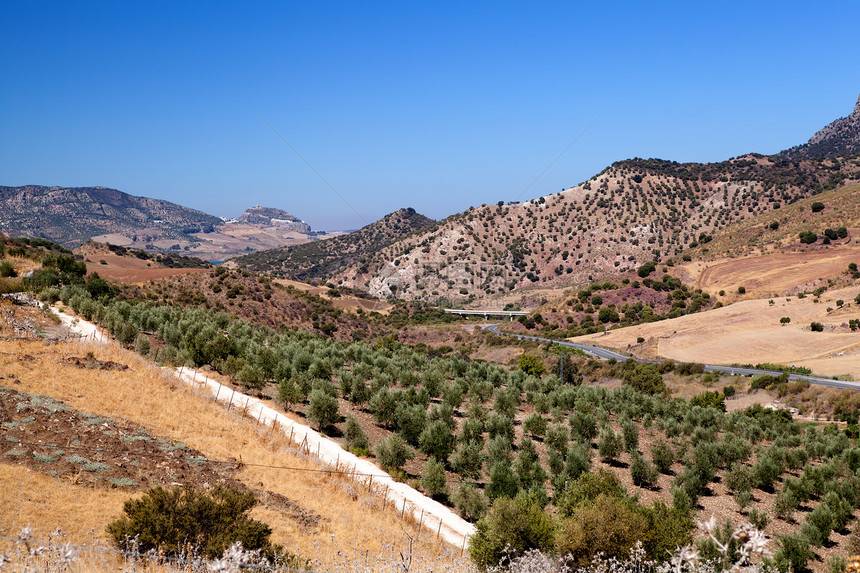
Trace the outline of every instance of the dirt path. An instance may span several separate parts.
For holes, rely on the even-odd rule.
[[[298,446],[338,471],[355,474],[355,479],[368,480],[402,511],[410,512],[416,521],[422,524],[430,531],[439,535],[449,543],[459,548],[464,547],[468,538],[475,532],[474,526],[443,505],[427,497],[405,484],[397,481],[376,465],[342,449],[338,444],[306,426],[269,407],[262,401],[229,388],[195,370],[182,367],[174,370],[182,381],[208,391],[217,402],[229,408],[238,408],[245,415],[269,426],[277,426]],[[108,336],[95,325],[82,319],[70,316],[67,311],[58,314],[65,325],[73,332],[95,342],[108,342]]]

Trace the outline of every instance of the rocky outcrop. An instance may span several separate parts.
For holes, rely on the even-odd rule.
[[[835,120],[814,134],[807,143],[782,152],[781,155],[794,159],[808,159],[822,157],[833,157],[846,154],[860,153],[860,98],[859,96],[854,109],[849,116]]]
[[[237,222],[241,224],[287,227],[292,231],[303,233],[311,233],[311,227],[306,223],[288,212],[276,208],[257,206],[248,209],[240,216]]]

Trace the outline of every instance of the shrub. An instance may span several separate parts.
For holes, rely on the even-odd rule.
[[[382,465],[390,468],[399,469],[409,460],[413,458],[414,454],[406,444],[402,437],[397,434],[393,434],[378,441],[374,449],[376,457]]]
[[[598,440],[598,451],[603,460],[609,462],[613,462],[621,451],[622,441],[620,437],[607,425],[601,431]]]
[[[530,415],[524,420],[523,425],[524,431],[535,436],[541,437],[546,433],[547,427],[547,422],[545,418],[536,412]]]
[[[369,444],[368,437],[357,420],[353,415],[347,418],[344,434],[344,438],[345,444],[349,450],[354,452],[358,451],[364,454],[368,451]]]
[[[435,459],[431,457],[424,466],[420,482],[421,488],[430,496],[434,498],[440,496],[447,495],[448,491],[445,472],[443,464],[439,462]]]
[[[748,514],[749,522],[758,529],[763,531],[770,521],[770,519],[765,511],[760,511],[756,508],[751,508]]]
[[[637,452],[633,457],[633,459],[630,470],[634,485],[641,487],[650,488],[657,482],[657,470],[639,454]]]
[[[430,424],[428,427],[423,430],[419,438],[419,443],[421,451],[429,455],[434,456],[437,460],[446,461],[453,450],[456,438],[448,426],[444,421],[439,420]]]
[[[17,274],[11,262],[5,260],[0,263],[0,277],[9,278],[16,277]]]
[[[421,404],[414,404],[410,405],[402,401],[395,409],[395,423],[398,428],[398,432],[403,436],[406,441],[413,445],[417,445],[420,436],[427,424],[426,408]]]
[[[621,425],[622,429],[623,446],[624,450],[631,453],[635,453],[637,450],[639,442],[639,430],[637,425],[633,421],[628,419],[623,421]]]
[[[591,466],[591,447],[585,444],[576,444],[570,446],[568,450],[565,468],[563,472],[559,477],[564,480],[571,480],[576,479],[590,470]],[[564,481],[558,484],[563,485]]]
[[[490,481],[486,487],[486,494],[492,501],[502,497],[511,497],[515,496],[519,488],[519,483],[516,475],[513,471],[509,462],[502,460],[494,462],[490,470]]]
[[[656,264],[653,262],[647,262],[639,267],[637,270],[637,275],[641,278],[647,277],[651,274],[656,270]]]
[[[309,420],[317,424],[320,431],[337,422],[340,418],[338,402],[337,398],[321,388],[316,388],[310,394],[307,415]]]
[[[488,507],[488,498],[477,488],[469,483],[462,483],[458,489],[456,489],[452,496],[452,500],[461,516],[466,520],[473,521],[479,519],[485,515]]]
[[[482,445],[479,441],[470,441],[468,442],[461,442],[457,447],[453,455],[451,462],[452,469],[461,476],[468,479],[476,479],[480,477],[483,464]]]
[[[666,387],[662,377],[654,364],[643,363],[637,364],[634,368],[626,370],[623,375],[624,381],[638,391],[648,394],[653,394],[665,392]]]
[[[581,505],[589,505],[601,495],[623,498],[627,495],[626,491],[617,476],[612,472],[604,468],[600,468],[593,472],[584,473],[572,481],[564,491],[560,493],[555,503],[561,517],[568,517],[572,515],[575,508]]]
[[[690,405],[704,407],[713,408],[724,412],[726,411],[725,400],[725,396],[718,392],[707,391],[690,399]]]
[[[578,505],[569,517],[562,520],[556,543],[559,553],[566,556],[567,565],[584,566],[590,564],[597,553],[603,553],[605,557],[623,559],[637,543],[641,542],[647,555],[653,559],[664,560],[667,553],[690,542],[692,522],[686,513],[669,507],[659,502],[649,507],[640,506],[633,498],[601,494],[591,503]]]
[[[815,557],[806,540],[802,536],[786,535],[781,538],[781,543],[774,556],[774,561],[778,570],[784,573],[790,571],[796,573],[807,571],[807,562]]]
[[[545,553],[551,552],[554,548],[555,540],[555,521],[544,510],[539,503],[532,501],[525,494],[520,494],[514,499],[504,497],[497,499],[486,515],[477,522],[475,533],[469,541],[469,553],[475,563],[483,570],[500,565],[504,566],[530,549],[537,549]]]
[[[538,357],[532,355],[524,354],[519,357],[519,369],[530,375],[539,376],[546,372],[546,367],[542,360]]]
[[[814,332],[822,332],[824,329],[823,324],[818,322],[812,322],[810,325],[810,330]]]
[[[812,212],[816,213],[822,211],[825,207],[824,203],[816,201],[812,203],[811,208]]]
[[[569,422],[573,436],[582,442],[590,443],[597,434],[597,422],[593,414],[589,412],[585,412],[577,410],[570,417]]]
[[[250,518],[247,514],[256,503],[253,493],[230,488],[217,487],[209,494],[200,491],[191,486],[186,486],[169,490],[159,487],[148,490],[142,498],[129,500],[124,503],[124,516],[108,525],[107,530],[114,542],[124,550],[129,550],[133,544],[142,552],[153,550],[170,557],[185,549],[187,543],[198,546],[202,554],[208,558],[220,557],[229,546],[238,541],[247,550],[261,550],[270,552],[275,549],[269,539],[272,530],[266,524]]]
[[[542,467],[536,450],[533,442],[528,437],[524,437],[519,446],[519,450],[515,462],[515,470],[521,487],[525,489],[529,489],[533,487],[542,487],[547,477],[546,471]]]
[[[742,295],[746,293],[746,291],[745,286],[739,286],[737,290],[738,294]]]
[[[670,468],[674,461],[674,453],[672,447],[662,438],[655,441],[651,449],[651,455],[653,464],[660,473],[669,474],[671,470]]]
[[[799,234],[800,241],[804,244],[812,244],[816,242],[818,238],[817,234],[813,232],[808,231],[804,231]]]

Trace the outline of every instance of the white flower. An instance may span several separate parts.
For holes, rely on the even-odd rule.
[[[716,533],[717,529],[717,522],[715,516],[712,515],[708,520],[704,521],[697,521],[698,526],[703,530],[703,532],[710,536],[712,536]]]

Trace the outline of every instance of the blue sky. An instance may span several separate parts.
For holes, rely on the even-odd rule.
[[[437,219],[479,204],[543,196],[587,179],[614,161],[634,156],[689,161],[717,161],[752,151],[771,153],[805,141],[820,127],[851,112],[860,90],[860,62],[856,42],[860,3],[844,1],[817,7],[808,2],[443,2],[115,2],[7,2],[0,6],[0,185],[108,186],[133,194],[165,199],[222,216],[236,216],[253,204],[279,207],[307,220],[316,229],[353,229],[406,205]],[[270,124],[337,190],[336,194],[266,124]],[[584,130],[577,142],[529,189],[529,184]]]

